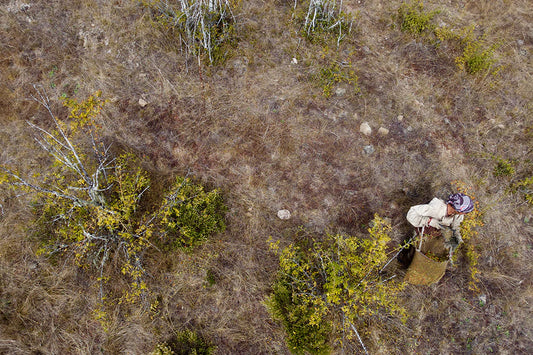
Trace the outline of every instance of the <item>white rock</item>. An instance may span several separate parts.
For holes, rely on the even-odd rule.
[[[337,96],[342,96],[346,93],[346,89],[341,87],[337,88],[335,92]]]
[[[360,132],[363,134],[368,136],[369,135],[372,133],[372,130],[368,122],[363,122],[360,126]]]
[[[285,220],[286,220],[290,219],[291,215],[289,210],[283,209],[284,210],[279,210],[277,213],[277,215],[280,219]]]
[[[373,145],[367,145],[363,147],[363,150],[365,154],[369,155],[375,152],[375,149]]]
[[[148,103],[148,102],[141,98],[140,98],[138,102],[141,107],[145,107]]]
[[[404,117],[403,115],[399,115],[398,114],[397,119],[399,122],[403,121]]]
[[[379,134],[383,135],[387,135],[389,134],[389,130],[387,128],[381,127],[380,127],[378,131]]]
[[[292,58],[292,64],[298,64],[298,62],[297,58]]]
[[[482,306],[486,304],[487,302],[487,296],[483,294],[484,295],[480,295],[479,298],[480,303]]]

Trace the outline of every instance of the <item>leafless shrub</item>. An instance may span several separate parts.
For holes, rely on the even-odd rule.
[[[228,0],[180,0],[175,4],[168,1],[157,0],[155,1],[142,1],[143,4],[156,12],[156,21],[166,29],[175,29],[178,35],[180,40],[185,47],[187,53],[195,55],[199,57],[202,53],[206,53],[210,64],[221,59],[219,52],[224,42],[232,40],[234,33],[234,24],[235,20],[232,12],[233,4]]]

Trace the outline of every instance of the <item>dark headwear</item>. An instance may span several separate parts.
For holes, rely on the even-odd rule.
[[[457,193],[450,195],[447,202],[448,204],[452,205],[455,210],[462,213],[467,213],[472,212],[474,208],[474,204],[472,199],[468,196],[462,193]]]

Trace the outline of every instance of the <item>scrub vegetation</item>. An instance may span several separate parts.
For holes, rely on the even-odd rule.
[[[169,0],[163,1],[9,0],[0,2],[0,226],[0,354],[140,354],[441,353],[526,353],[533,347],[531,318],[533,207],[532,5],[530,1],[415,1]],[[413,232],[405,218],[409,207],[462,190],[475,197],[476,209],[462,223],[463,243],[441,281],[430,287],[402,283],[406,270],[393,256]],[[278,219],[277,210],[290,210],[290,219]]]

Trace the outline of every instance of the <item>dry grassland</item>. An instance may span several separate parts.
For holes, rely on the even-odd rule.
[[[439,284],[429,287],[406,286],[403,300],[411,316],[405,326],[386,318],[368,325],[362,336],[372,354],[525,354],[533,350],[532,279],[533,212],[520,195],[507,193],[510,178],[493,176],[494,156],[516,161],[516,177],[533,176],[533,6],[529,0],[425,1],[427,9],[441,9],[435,20],[457,28],[477,24],[490,43],[501,43],[494,56],[503,68],[497,76],[471,75],[457,69],[451,48],[437,47],[398,30],[392,19],[402,1],[344,0],[345,11],[358,14],[355,29],[339,48],[308,43],[291,22],[292,1],[244,0],[236,13],[239,42],[223,65],[199,68],[195,58],[186,59],[177,42],[151,25],[149,14],[134,1],[42,0],[0,0],[0,111],[1,163],[16,164],[25,174],[45,169],[49,161],[38,154],[28,132],[27,120],[47,126],[46,112],[31,100],[32,84],[42,85],[56,104],[56,112],[66,112],[57,99],[64,93],[82,99],[99,89],[109,101],[102,117],[105,134],[115,148],[136,152],[159,181],[153,189],[161,189],[170,176],[189,172],[209,186],[221,189],[229,208],[226,231],[191,254],[157,255],[149,259],[150,287],[159,302],[156,313],[117,305],[106,333],[91,314],[96,301],[93,277],[62,262],[54,264],[35,254],[37,243],[27,237],[32,222],[28,196],[17,196],[2,187],[0,230],[0,354],[147,354],[178,330],[192,328],[217,345],[217,354],[288,354],[281,326],[272,320],[263,304],[275,276],[277,258],[268,250],[267,237],[289,244],[298,225],[319,232],[363,233],[374,212],[391,219],[394,227],[393,239],[397,244],[410,232],[404,217],[409,207],[451,192],[450,182],[458,179],[474,190],[486,220],[475,243],[479,254],[479,294],[468,289],[470,271],[464,251]],[[341,83],[327,99],[312,76],[334,61],[352,63],[362,93],[355,94]],[[290,209],[293,218],[285,222],[276,217],[278,209]],[[368,122],[373,130],[369,137],[358,132],[362,122]],[[361,351],[356,342],[347,348],[348,353]],[[362,149],[370,144],[375,148],[370,155]],[[377,133],[380,126],[389,130],[387,135]],[[400,278],[406,270],[394,265]],[[141,108],[139,98],[149,103]]]

